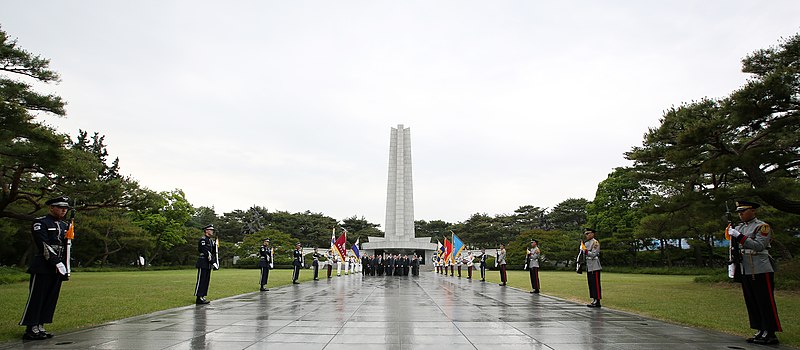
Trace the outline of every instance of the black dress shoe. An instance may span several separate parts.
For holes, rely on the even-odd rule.
[[[763,339],[764,333],[763,331],[759,331],[751,337],[746,339],[746,342],[748,343],[752,343],[756,340],[754,339]]]
[[[292,284],[299,284],[299,282],[293,281]]]
[[[23,340],[43,340],[47,339],[47,337],[44,333],[40,332],[38,332],[26,331],[23,335]]]
[[[537,289],[535,290],[531,293],[538,294],[539,294],[539,290]]]
[[[779,343],[779,341],[777,337],[773,335],[772,336],[768,335],[761,338],[754,338],[753,342],[754,344],[765,345],[775,345]]]
[[[203,298],[197,298],[196,303],[196,304],[201,305],[209,304],[211,302]]]

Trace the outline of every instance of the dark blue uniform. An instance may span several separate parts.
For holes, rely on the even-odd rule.
[[[195,293],[199,301],[204,301],[208,291],[210,280],[211,269],[216,261],[216,242],[209,237],[205,236],[198,240],[198,248],[199,256],[196,265],[198,272]]]
[[[292,280],[293,284],[296,284],[300,282],[298,282],[300,269],[302,268],[302,248],[299,248],[294,250],[293,255],[294,260],[293,261],[293,276]]]
[[[258,264],[261,269],[261,276],[260,283],[262,292],[266,290],[265,286],[267,285],[268,281],[269,272],[271,268],[272,258],[271,248],[261,245],[259,252],[260,259]]]
[[[67,277],[58,271],[57,264],[66,264],[66,243],[65,234],[69,227],[67,223],[49,215],[35,219],[31,232],[35,249],[35,254],[30,264],[28,271],[30,275],[29,296],[20,324],[26,326],[37,326],[52,322],[54,313],[58,299],[62,282]]]

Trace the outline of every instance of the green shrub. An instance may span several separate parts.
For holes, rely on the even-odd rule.
[[[22,282],[30,280],[30,274],[26,273],[24,269],[16,268],[17,267],[0,266],[0,284],[6,284]]]

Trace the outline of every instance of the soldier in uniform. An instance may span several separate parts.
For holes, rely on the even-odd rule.
[[[497,263],[500,269],[500,273],[501,281],[500,286],[507,286],[506,261],[506,253],[505,246],[501,243],[497,258]]]
[[[538,246],[538,241],[535,240],[531,240],[531,247],[528,254],[526,263],[530,271],[530,277],[532,289],[530,293],[534,293],[538,294],[540,286],[539,283],[539,277],[538,273],[539,269],[539,262],[540,250]]]
[[[210,278],[212,268],[217,270],[218,266],[216,251],[216,241],[211,239],[214,233],[214,226],[210,224],[203,228],[205,234],[198,240],[198,248],[199,256],[196,265],[198,272],[195,292],[196,300],[196,304],[201,305],[211,303],[205,299],[209,288]]]
[[[292,284],[299,284],[298,280],[300,271],[303,265],[303,259],[302,246],[300,242],[295,244],[295,249],[293,253],[293,273]]]
[[[455,263],[457,266],[458,277],[461,278],[461,274],[463,262],[463,257],[460,256],[456,258],[456,262]]]
[[[259,250],[259,254],[260,258],[259,262],[259,266],[261,270],[260,291],[269,291],[265,288],[268,282],[269,272],[272,266],[272,255],[269,238],[265,238],[262,243],[262,245]]]
[[[52,322],[62,282],[67,279],[66,258],[66,241],[65,234],[69,228],[69,224],[64,221],[69,206],[67,197],[58,197],[44,202],[49,208],[49,213],[45,216],[36,218],[33,224],[31,232],[35,249],[35,254],[27,271],[31,275],[29,285],[29,297],[21,320],[18,325],[27,326],[22,339],[29,340],[43,340],[54,336],[44,330],[44,324]]]
[[[480,265],[479,266],[481,274],[481,282],[485,282],[485,277],[487,261],[487,257],[485,249],[481,249]]]
[[[471,251],[467,253],[466,262],[468,273],[468,277],[466,278],[471,280],[472,276],[472,272],[474,267],[474,257],[472,252]]]
[[[420,264],[419,257],[415,252],[411,261],[412,271],[411,269],[412,276],[418,276],[419,274],[419,270]]]
[[[596,230],[587,227],[584,232],[586,240],[584,243],[585,248],[584,253],[586,260],[587,277],[590,297],[593,301],[586,306],[600,308],[601,306],[600,300],[602,296],[601,291],[601,266],[599,258],[600,252],[600,242],[595,239]]]
[[[756,218],[756,209],[761,206],[757,203],[746,201],[738,201],[736,210],[741,221],[741,223],[734,228],[727,229],[733,243],[739,245],[742,256],[741,265],[736,267],[741,269],[741,280],[745,303],[748,312],[750,328],[758,331],[753,337],[747,339],[747,342],[759,344],[778,344],[778,339],[775,332],[783,331],[777,313],[777,308],[774,296],[774,269],[770,260],[769,251],[772,233],[770,225]]]
[[[334,256],[331,248],[326,253],[327,276],[328,279],[330,279],[332,274],[332,270],[334,261]]]
[[[315,247],[312,255],[313,259],[312,266],[313,266],[314,274],[313,280],[318,280],[319,264],[319,258],[323,255],[318,252],[318,248]]]

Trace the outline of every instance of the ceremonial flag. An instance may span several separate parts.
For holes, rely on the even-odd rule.
[[[71,251],[72,241],[74,238],[74,218],[73,218],[67,231],[65,234],[65,237],[67,241],[66,258],[66,266],[67,276],[69,277],[71,273]],[[73,214],[74,217],[74,211]]]
[[[451,231],[452,237],[452,249],[453,253],[451,255],[451,259],[454,260],[458,258],[462,251],[465,247],[463,243],[457,235],[455,235],[453,231]]]
[[[444,255],[444,260],[447,261],[451,258],[451,255],[453,251],[453,248],[452,243],[445,238],[444,241],[445,252]]]
[[[579,249],[582,251],[586,251],[587,248],[586,247],[583,240],[582,242],[581,240],[581,243]]]
[[[332,230],[331,245],[331,249],[332,251],[335,247],[335,240],[336,242],[335,233],[335,226]]]
[[[437,241],[437,254],[438,258],[442,258],[445,252],[445,248],[443,244],[438,240]]]
[[[358,247],[360,238],[356,240],[356,241],[351,247],[351,248],[355,255],[356,259],[360,261],[360,252]]]
[[[334,242],[334,251],[339,255],[343,262],[345,260],[346,254],[347,252],[345,247],[346,241],[346,235],[347,231],[345,230],[341,236]]]

